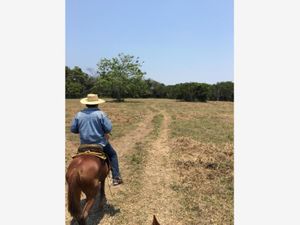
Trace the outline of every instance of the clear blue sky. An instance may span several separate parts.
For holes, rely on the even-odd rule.
[[[79,66],[85,71],[88,67],[96,69],[96,65],[102,57],[110,58],[122,53],[138,56],[145,62],[141,70],[147,72],[146,78],[150,78],[166,84],[173,84],[183,82],[196,82],[215,83],[219,81],[233,81],[233,0],[153,0],[149,1],[133,0],[66,0],[66,65],[70,67]]]

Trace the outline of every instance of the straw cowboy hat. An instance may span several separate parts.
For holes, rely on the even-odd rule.
[[[95,105],[100,104],[105,102],[105,100],[98,98],[98,95],[96,94],[88,94],[86,98],[81,99],[80,102],[81,103],[85,105]]]

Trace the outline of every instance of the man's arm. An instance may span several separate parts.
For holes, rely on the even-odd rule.
[[[105,133],[104,136],[106,140],[109,140],[110,136],[110,133]]]
[[[79,132],[78,125],[78,121],[77,116],[75,116],[72,122],[71,128],[71,132],[74,133],[78,134]]]
[[[110,120],[105,113],[103,113],[101,121],[103,129],[105,134],[110,133],[112,129],[112,124]]]

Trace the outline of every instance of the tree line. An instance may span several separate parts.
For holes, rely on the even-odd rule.
[[[110,59],[104,58],[97,64],[97,72],[96,76],[92,76],[82,71],[80,67],[76,66],[72,69],[66,66],[65,69],[65,76],[66,88],[65,92],[66,98],[80,98],[84,97],[89,93],[95,93],[103,97],[110,97],[115,99],[118,101],[124,101],[125,98],[164,98],[177,99],[185,101],[198,101],[205,102],[209,100],[212,101],[234,101],[234,83],[230,81],[220,82],[213,84],[190,82],[171,85],[166,85],[152,79],[145,79],[145,73],[141,69],[143,62],[138,58],[130,55],[120,54],[118,56]]]

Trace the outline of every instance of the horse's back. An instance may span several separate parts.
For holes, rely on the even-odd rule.
[[[77,172],[80,176],[81,178],[88,177],[90,178],[95,177],[95,178],[98,177],[99,172],[101,165],[101,164],[100,160],[95,157],[83,155],[84,156],[80,156],[73,159],[70,164],[67,171],[67,177],[75,172]]]

